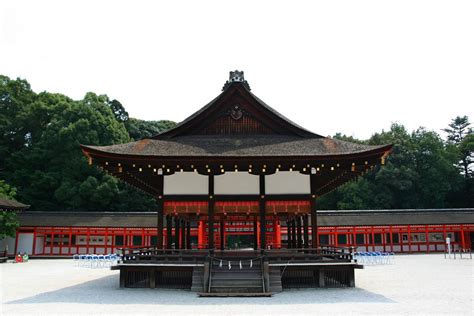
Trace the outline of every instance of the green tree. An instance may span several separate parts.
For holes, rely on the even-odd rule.
[[[435,208],[457,206],[461,206],[463,202],[459,197],[454,195],[462,186],[462,178],[454,166],[456,159],[447,148],[446,144],[437,133],[420,128],[410,134],[402,124],[393,124],[390,130],[375,134],[367,141],[354,141],[374,145],[393,144],[393,149],[384,167],[379,167],[362,178],[343,186],[320,199],[320,209],[383,209],[406,208]],[[341,135],[336,135],[335,138],[341,138]]]
[[[0,240],[6,237],[14,237],[16,233],[16,229],[19,227],[19,223],[16,212],[12,211],[0,211]],[[4,180],[0,180],[0,199],[7,199],[14,200],[16,193],[16,189],[7,184]]]
[[[139,140],[145,138],[149,138],[158,134],[175,126],[176,122],[164,120],[158,121],[148,121],[132,118],[131,118],[126,122],[126,126],[130,136],[134,140]]]
[[[48,211],[61,210],[150,210],[156,206],[152,198],[93,167],[88,166],[87,161],[80,149],[79,144],[104,145],[128,142],[130,137],[125,125],[128,115],[122,105],[116,100],[109,100],[108,96],[89,93],[81,100],[75,101],[63,95],[44,92],[37,94],[32,92],[27,82],[19,79],[11,80],[3,76],[0,81],[1,107],[9,111],[7,116],[2,114],[0,119],[7,123],[1,125],[1,133],[6,136],[0,144],[0,152],[4,153],[0,177],[6,179],[18,188],[18,196],[21,201],[31,205],[31,210],[44,210]]]
[[[447,133],[447,138],[450,149],[457,158],[458,160],[456,163],[458,167],[463,174],[465,178],[472,177],[473,171],[471,166],[474,161],[474,136],[472,128],[470,126],[469,118],[466,116],[457,116],[443,131]]]

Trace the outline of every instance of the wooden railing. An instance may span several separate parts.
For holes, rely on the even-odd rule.
[[[303,248],[281,249],[273,249],[264,251],[264,255],[270,262],[275,261],[291,261],[295,262],[300,261],[320,261],[322,262],[331,260],[336,261],[351,262],[353,259],[353,255],[351,249],[347,248],[333,248],[325,247],[323,248]]]
[[[148,247],[146,248],[125,248],[121,249],[121,258],[123,263],[156,263],[160,262],[173,263],[203,263],[210,254],[209,250],[162,249],[158,249],[154,247]]]
[[[121,248],[121,253],[122,263],[203,263],[210,257],[219,252],[212,249],[159,249],[155,247],[138,247],[134,248]],[[269,262],[325,262],[331,261],[346,262],[351,262],[353,259],[352,250],[348,248],[343,248],[323,247],[321,248],[305,248],[277,249],[261,250],[260,255],[264,257]],[[225,251],[229,256],[233,251]],[[242,255],[242,253],[236,251],[235,255]]]

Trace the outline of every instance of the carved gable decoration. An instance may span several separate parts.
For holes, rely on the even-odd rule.
[[[167,131],[153,137],[153,139],[168,139],[182,136],[203,135],[259,135],[266,134],[294,136],[306,138],[323,137],[306,130],[295,124],[260,100],[252,93],[242,71],[230,71],[229,78],[225,84],[222,93],[208,104],[180,123],[175,127]]]
[[[234,134],[241,135],[264,134],[271,134],[273,131],[258,119],[243,106],[238,103],[233,102],[230,104],[233,104],[217,114],[211,123],[203,128],[198,134],[211,135],[230,135]]]
[[[238,120],[242,118],[243,114],[242,110],[238,104],[231,109],[231,116],[234,120]]]

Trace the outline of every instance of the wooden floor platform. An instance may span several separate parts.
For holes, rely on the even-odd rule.
[[[225,297],[234,296],[255,297],[259,296],[266,297],[289,288],[296,288],[355,287],[355,276],[354,269],[364,268],[354,260],[350,252],[342,250],[318,249],[286,249],[258,251],[220,251],[148,249],[134,249],[123,255],[121,261],[110,269],[120,270],[120,287],[137,288],[167,288],[188,289],[198,293],[202,297]]]

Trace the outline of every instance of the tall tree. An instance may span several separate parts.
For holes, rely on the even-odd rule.
[[[466,116],[457,116],[443,131],[447,133],[447,138],[450,149],[458,158],[457,165],[464,176],[466,178],[472,177],[473,171],[471,166],[474,162],[474,137],[472,128],[470,126],[469,118]]]
[[[14,237],[16,233],[16,229],[19,227],[19,223],[16,212],[12,211],[0,211],[0,240],[6,237]],[[16,189],[7,184],[4,180],[0,180],[0,198],[14,200],[16,193]]]
[[[126,123],[126,127],[128,131],[130,136],[133,140],[137,140],[145,138],[149,138],[171,128],[177,124],[175,122],[166,120],[156,121],[148,121],[132,118],[130,118]]]
[[[80,149],[79,144],[104,145],[127,142],[130,138],[123,121],[128,117],[124,108],[118,101],[110,101],[107,96],[89,93],[81,100],[75,101],[63,95],[44,92],[37,94],[32,92],[27,82],[19,79],[11,80],[6,77],[1,77],[0,84],[1,106],[8,111],[8,115],[1,115],[0,119],[7,123],[1,125],[1,133],[6,136],[0,144],[0,152],[5,153],[2,157],[2,167],[0,177],[6,179],[18,188],[18,196],[21,201],[31,205],[31,210],[45,210],[49,211],[60,210],[149,210],[155,207],[154,200],[150,197],[93,167],[88,166],[87,162]]]

